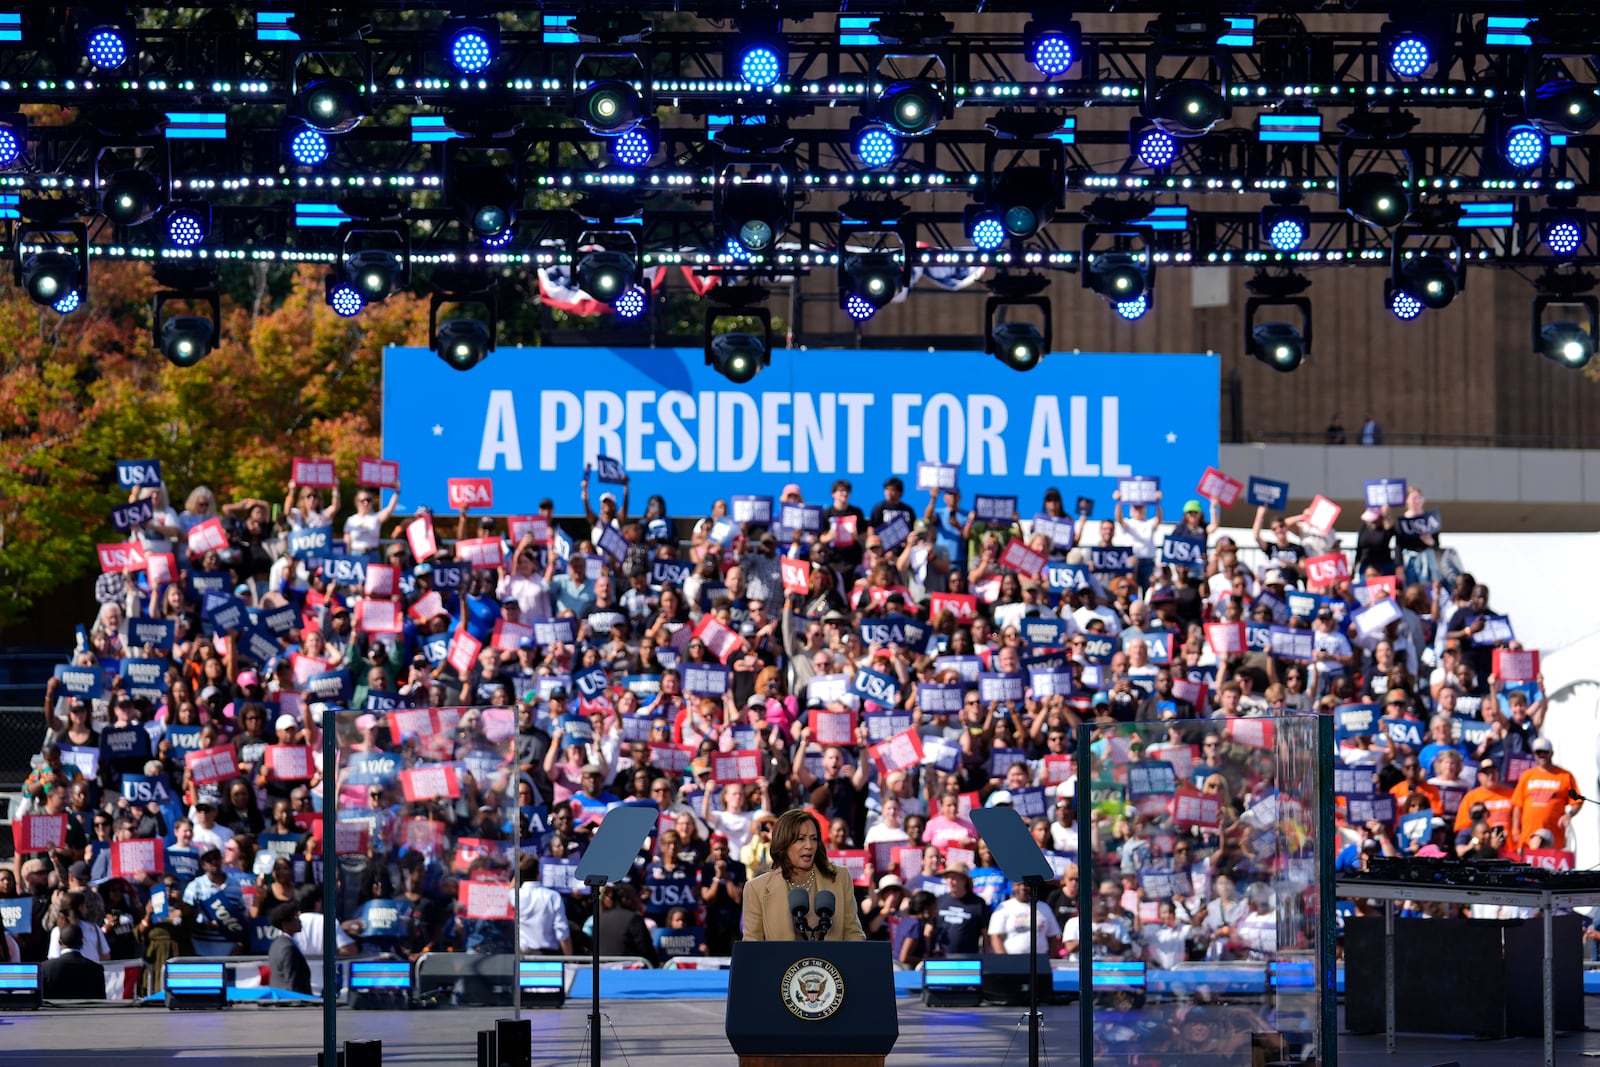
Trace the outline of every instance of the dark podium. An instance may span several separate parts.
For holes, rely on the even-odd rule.
[[[899,1037],[890,946],[885,942],[781,942],[739,942],[733,948],[727,1004],[726,1033],[742,1067],[879,1067]],[[820,960],[820,966],[803,966],[805,960]]]

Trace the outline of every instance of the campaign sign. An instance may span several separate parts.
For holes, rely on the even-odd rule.
[[[917,702],[924,713],[930,715],[941,714],[954,715],[959,713],[967,686],[960,683],[922,683],[917,686]]]
[[[1337,794],[1345,802],[1347,822],[1351,825],[1362,825],[1371,821],[1377,821],[1386,825],[1392,825],[1397,812],[1396,800],[1392,795],[1385,793],[1370,793],[1366,794]]]
[[[657,559],[652,561],[651,578],[651,585],[659,587],[670,584],[681,588],[693,571],[692,563]]]
[[[1013,538],[1004,548],[1000,557],[1000,564],[1034,580],[1040,578],[1048,561],[1045,556],[1029,548],[1021,541]]]
[[[323,578],[332,584],[365,587],[366,565],[364,560],[350,556],[330,555],[319,560]]]
[[[1537,681],[1540,674],[1540,653],[1536,651],[1514,651],[1496,648],[1492,655],[1492,672],[1501,682],[1522,682]]]
[[[1201,567],[1205,565],[1207,537],[1203,534],[1190,534],[1180,532],[1176,529],[1164,539],[1160,552],[1162,562],[1166,564],[1189,567]]]
[[[128,879],[136,881],[146,874],[164,874],[163,843],[160,839],[149,838],[113,842],[111,846],[111,859],[112,877]]]
[[[573,686],[584,701],[592,701],[604,695],[609,683],[605,669],[597,665],[574,673],[572,677]]]
[[[143,648],[147,647],[171,651],[174,641],[175,623],[171,620],[141,617],[128,620],[129,635],[128,643],[131,648]]]
[[[684,693],[697,696],[720,697],[728,690],[731,680],[731,670],[719,664],[696,664],[686,663],[681,666]]]
[[[399,463],[373,458],[359,458],[357,484],[368,487],[397,489],[399,485]]]
[[[867,748],[867,756],[873,760],[879,772],[880,780],[892,771],[901,770],[917,765],[923,761],[925,752],[922,739],[916,731],[908,730]]]
[[[1472,634],[1472,644],[1476,646],[1489,646],[1509,643],[1517,640],[1509,617],[1502,615],[1486,615],[1481,617],[1485,625]]]
[[[104,673],[100,667],[81,667],[66,665],[58,665],[54,670],[54,676],[59,683],[60,691],[69,697],[84,699],[93,699],[102,696]]]
[[[140,526],[151,519],[154,511],[152,498],[147,498],[135,502],[114,507],[111,511],[111,519],[114,527],[120,532],[125,532]]]
[[[451,477],[446,480],[447,488],[447,503],[450,509],[456,511],[473,508],[492,508],[494,503],[493,481],[489,478],[477,478]]]
[[[1017,497],[979,494],[974,498],[974,513],[979,521],[1000,524],[1009,523],[1017,519]]]
[[[135,459],[131,460],[118,460],[116,465],[118,485],[122,488],[127,489],[159,486],[162,482],[160,461],[155,459]]]
[[[1271,642],[1271,628],[1269,624],[1249,622],[1245,624],[1245,637],[1247,651],[1253,653],[1266,651]]]
[[[1407,483],[1405,479],[1387,478],[1375,480],[1367,480],[1364,485],[1366,507],[1373,509],[1379,509],[1385,507],[1404,507],[1406,499]]]
[[[120,661],[119,671],[123,681],[123,690],[135,698],[143,697],[155,704],[161,703],[166,694],[165,675],[168,661],[156,659],[125,658]]]
[[[1023,638],[1030,646],[1037,648],[1057,648],[1062,646],[1065,638],[1066,622],[1058,617],[1046,616],[1044,617],[1026,617],[1020,620],[1018,624]]]
[[[1437,536],[1443,527],[1438,510],[1429,510],[1419,516],[1413,517],[1402,516],[1397,521],[1397,527],[1400,534],[1412,537]]]
[[[946,740],[940,737],[922,738],[923,762],[927,765],[946,773],[953,772],[960,766],[962,755],[959,745],[955,742]]]
[[[1269,508],[1275,510],[1284,510],[1289,495],[1289,483],[1252,476],[1249,480],[1247,488],[1247,499],[1250,504]]]
[[[916,476],[916,488],[921,489],[953,489],[957,487],[958,469],[955,465],[926,461],[917,463]]]
[[[1173,795],[1177,789],[1177,774],[1174,765],[1165,761],[1152,759],[1127,764],[1127,787],[1129,800],[1137,800],[1144,797]]]
[[[203,606],[203,616],[218,631],[227,632],[243,628],[248,622],[247,609],[243,600],[235,596],[213,594],[205,596]]]
[[[1307,509],[1305,525],[1325,536],[1331,532],[1342,509],[1339,505],[1318,494]]]
[[[546,648],[559,644],[570,644],[576,640],[576,620],[570,617],[553,617],[527,620],[532,627],[535,644]]]
[[[1286,593],[1288,611],[1291,617],[1299,619],[1310,619],[1314,617],[1324,602],[1324,598],[1319,595],[1292,590]]]
[[[1402,612],[1396,601],[1386,598],[1374,602],[1369,606],[1354,613],[1351,617],[1351,621],[1363,637],[1372,637],[1378,634],[1391,623],[1402,619]]]
[[[531,516],[514,516],[507,519],[508,535],[513,542],[519,542],[525,537],[530,537],[535,544],[548,544],[550,540],[550,523],[543,515],[533,515]]]
[[[1076,539],[1076,525],[1068,518],[1055,518],[1040,513],[1033,518],[1031,533],[1049,537],[1053,548],[1068,548],[1073,545]]]
[[[337,484],[336,465],[333,459],[325,458],[311,458],[295,457],[292,462],[291,480],[299,486],[317,488],[334,488]]]
[[[1016,703],[1023,699],[1026,676],[1022,672],[1008,673],[981,673],[978,680],[979,697],[985,704],[999,702]]]
[[[862,698],[886,708],[892,707],[898,702],[899,692],[899,681],[893,676],[866,668],[858,668],[851,680],[850,690]]]
[[[1382,711],[1377,704],[1361,704],[1343,705],[1335,709],[1335,731],[1337,739],[1345,740],[1360,736],[1371,736],[1375,731]]]
[[[96,545],[102,573],[124,573],[145,569],[146,559],[142,545],[136,542],[131,542]]]
[[[346,706],[353,692],[353,683],[349,670],[341,669],[320,672],[312,675],[307,679],[304,689],[307,698],[318,701]]]
[[[249,659],[258,666],[263,666],[270,660],[280,655],[283,649],[275,635],[258,624],[253,623],[237,632],[236,639],[239,653]]]
[[[1047,588],[1056,593],[1087,589],[1092,587],[1088,569],[1081,564],[1071,564],[1059,562],[1051,562],[1045,566],[1045,577]]]
[[[1113,655],[1121,645],[1118,639],[1110,635],[1087,633],[1085,637],[1084,660],[1089,663],[1102,665],[1110,663]]]
[[[816,534],[821,532],[823,524],[823,510],[820,506],[784,503],[781,508],[781,523],[787,530],[799,530],[807,533]]]
[[[759,750],[719,752],[711,756],[712,778],[719,784],[756,782],[762,778],[762,754]]]
[[[867,729],[867,736],[870,743],[882,741],[911,728],[913,716],[910,711],[882,711],[868,713],[861,718]],[[918,687],[919,699],[926,687]],[[923,711],[927,711],[925,703]]]
[[[420,562],[427,562],[438,554],[438,546],[433,527],[431,514],[422,514],[407,524],[405,528],[407,542],[414,558]]]
[[[904,645],[918,651],[925,645],[928,632],[925,626],[905,616],[896,614],[877,618],[863,618],[860,627],[861,640],[868,645]]]
[[[1126,477],[1118,480],[1117,493],[1120,503],[1131,505],[1156,503],[1160,490],[1160,477]]]
[[[1244,488],[1243,484],[1213,467],[1208,467],[1203,473],[1197,487],[1197,491],[1202,497],[1215,502],[1226,508],[1232,506]]]
[[[735,495],[730,498],[731,515],[735,523],[768,525],[772,522],[774,502],[772,496],[746,495]]]
[[[932,593],[929,597],[929,621],[936,620],[947,611],[953,615],[958,624],[967,624],[977,618],[977,598],[971,594]]]
[[[898,512],[888,521],[878,527],[876,531],[886,552],[892,552],[899,548],[909,536],[911,531],[911,524],[904,512]]]
[[[1134,556],[1131,548],[1118,546],[1105,547],[1098,546],[1087,549],[1092,569],[1097,573],[1107,574],[1128,573],[1134,570]]]
[[[1205,635],[1209,648],[1220,657],[1246,651],[1244,622],[1205,623]]]
[[[1389,719],[1383,721],[1384,732],[1390,742],[1419,749],[1424,746],[1422,723],[1409,719]]]

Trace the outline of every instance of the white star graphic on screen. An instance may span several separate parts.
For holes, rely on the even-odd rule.
[[[436,423],[432,428],[433,436],[442,436],[444,432],[444,427]]]
[[[1174,432],[1168,432],[1166,435],[1166,440],[1168,444],[1173,444],[1177,442],[1177,434]],[[440,432],[436,426],[435,433]]]

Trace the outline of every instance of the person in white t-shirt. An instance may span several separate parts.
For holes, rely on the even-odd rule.
[[[221,850],[228,840],[234,836],[233,831],[217,823],[215,806],[208,800],[203,798],[195,804],[192,812],[193,824],[192,838],[194,846],[202,853],[211,848]]]
[[[1019,882],[1012,885],[1012,897],[997,906],[991,915],[987,929],[991,951],[1001,954],[1024,955],[1029,951],[1029,933],[1030,921],[1036,923],[1034,951],[1053,957],[1058,954],[1061,943],[1061,928],[1052,909],[1034,902],[1031,886]],[[1030,911],[1037,911],[1036,919],[1030,920]]]
[[[1155,495],[1155,515],[1147,518],[1148,506],[1141,503],[1130,504],[1128,516],[1123,514],[1119,490],[1112,494],[1115,501],[1114,518],[1118,526],[1130,539],[1136,570],[1136,578],[1141,588],[1148,588],[1150,578],[1154,570],[1157,551],[1156,533],[1163,520],[1162,495],[1159,490]]]
[[[380,510],[376,507],[382,490],[363,487],[358,489],[355,497],[356,513],[345,520],[344,537],[350,555],[356,556],[377,551],[381,538],[381,527],[392,515],[398,502],[398,486],[396,486],[387,504]]]
[[[1192,934],[1192,927],[1179,922],[1175,906],[1172,901],[1162,901],[1158,907],[1158,923],[1145,925],[1137,935],[1144,946],[1146,963],[1153,969],[1169,970],[1185,960],[1187,943]]]
[[[722,810],[713,810],[710,803],[710,791],[704,794],[702,811],[703,821],[714,831],[726,835],[734,852],[742,850],[754,836],[754,822],[760,811],[746,811],[746,799],[743,784],[730,783],[722,789]]]
[[[332,488],[330,505],[322,507],[321,489],[313,487],[301,487],[292,480],[289,484],[284,506],[284,515],[291,529],[296,531],[331,526],[333,519],[340,509],[340,493],[337,484]]]

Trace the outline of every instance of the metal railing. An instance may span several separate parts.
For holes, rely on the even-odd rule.
[[[1385,447],[1411,446],[1451,448],[1476,447],[1545,449],[1600,449],[1600,436],[1567,434],[1494,434],[1424,433],[1384,430],[1377,445]],[[1228,444],[1274,443],[1358,448],[1363,447],[1360,425],[1345,428],[1343,442],[1331,441],[1326,430],[1246,430]]]

